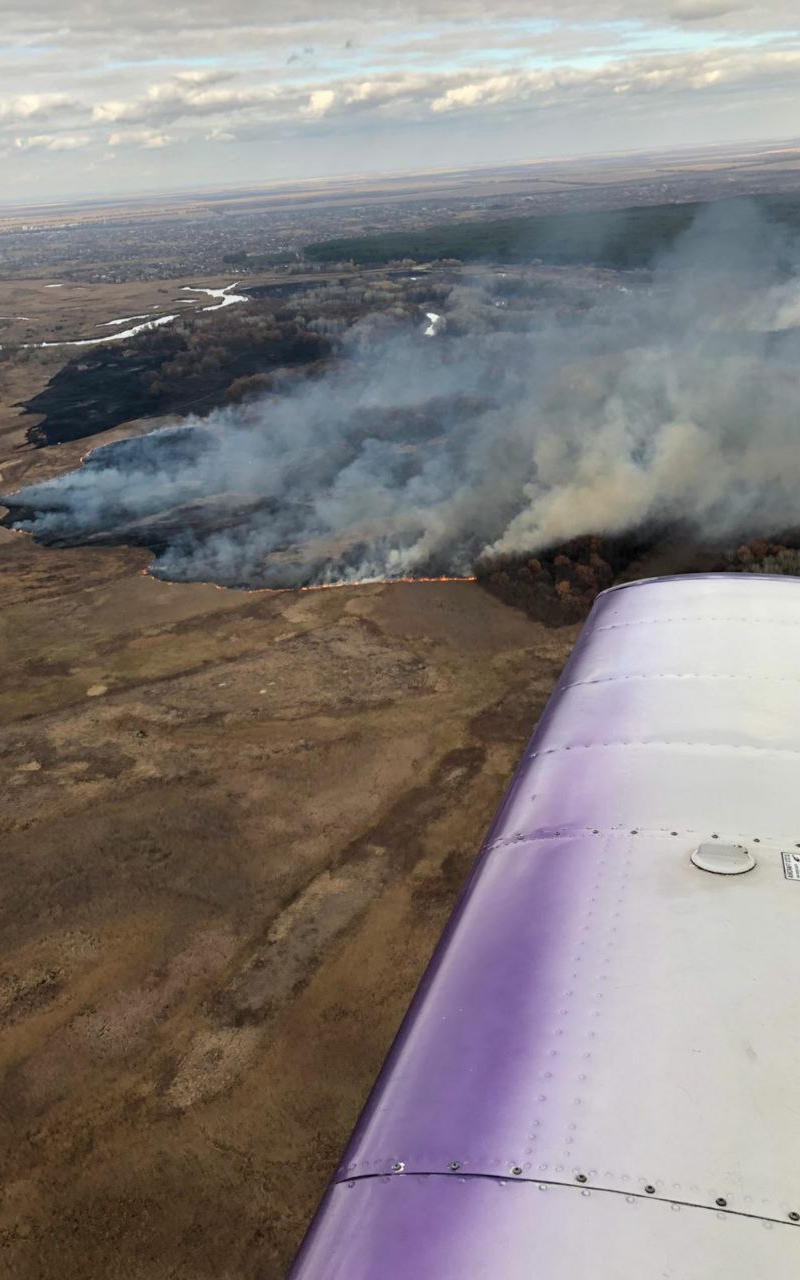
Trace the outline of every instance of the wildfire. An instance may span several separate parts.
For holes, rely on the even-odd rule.
[[[473,582],[477,580],[475,575],[463,576],[442,576],[420,577],[407,576],[399,578],[385,579],[366,579],[359,581],[343,581],[334,583],[314,585],[302,587],[296,590],[306,592],[370,585],[390,586],[404,584],[453,583],[457,582],[466,583]],[[282,588],[281,591],[294,590],[291,588]]]
[[[236,590],[246,594],[267,594],[272,595],[306,593],[353,588],[361,586],[391,586],[409,584],[472,583],[477,580],[476,575],[456,576],[443,575],[432,577],[414,577],[410,576],[388,579],[365,579],[357,581],[344,581],[304,586],[297,588],[290,587],[274,588],[229,588],[213,582],[199,582],[190,584],[208,586],[221,592]],[[173,582],[157,577],[148,566],[139,571],[142,576],[167,586],[176,587],[191,585],[187,583]]]
[[[357,586],[401,586],[416,583],[424,585],[433,582],[477,582],[474,572],[460,576],[443,573],[437,577],[388,577],[384,580],[377,577],[336,582],[319,582],[311,586],[240,586],[236,588],[221,587],[219,582],[192,582],[191,586],[211,586],[216,591],[236,590],[248,595],[283,595],[313,591],[338,591]],[[141,576],[169,586],[188,586],[187,582],[171,582],[156,575],[149,566],[139,571]],[[100,452],[110,442],[104,442],[87,449],[86,453],[79,454],[78,462],[82,467],[94,453]],[[15,533],[27,538],[29,530],[13,529]],[[22,485],[17,489],[10,490],[10,495],[21,493],[26,486]]]

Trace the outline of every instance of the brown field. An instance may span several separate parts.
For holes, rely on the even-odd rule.
[[[192,314],[209,305],[214,305],[214,300],[202,294],[180,293],[183,285],[216,288],[227,286],[235,280],[235,273],[224,278],[199,276],[173,280],[98,284],[80,283],[47,277],[25,280],[0,281],[0,344],[12,348],[19,344],[45,342],[67,342],[112,334],[115,329],[106,323],[121,318],[137,316],[144,318],[118,328],[125,329],[159,315],[187,313]],[[80,349],[67,346],[53,351],[31,351],[23,358],[30,362],[47,360],[51,372],[68,358],[77,354]]]
[[[0,1205],[0,1274],[20,1280],[235,1280],[278,1280],[285,1271],[448,914],[520,752],[574,640],[575,627],[549,631],[470,584],[419,584],[271,594],[163,584],[143,576],[142,550],[47,550],[0,528],[0,821],[4,887],[0,905],[0,1133],[5,1190]],[[10,402],[46,381],[54,357],[37,355],[25,365],[5,367],[0,412],[0,471],[6,488],[73,465],[85,444],[32,452]],[[127,314],[118,295],[108,317]]]

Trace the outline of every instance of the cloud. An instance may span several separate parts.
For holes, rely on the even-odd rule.
[[[120,101],[97,104],[92,110],[91,114],[94,121],[105,123],[112,123],[125,118],[130,109],[129,104]]]
[[[162,123],[191,116],[208,116],[233,111],[245,111],[255,107],[261,107],[277,100],[276,91],[269,87],[258,86],[236,89],[216,87],[219,82],[232,79],[230,74],[207,77],[182,75],[149,86],[144,96],[127,101],[111,100],[98,103],[92,109],[92,118],[101,123],[142,122],[153,121]]]
[[[216,84],[234,79],[234,75],[232,71],[220,68],[214,69],[194,69],[177,72],[174,79],[179,82],[183,82],[195,85],[205,85]]]
[[[336,101],[336,95],[334,91],[326,89],[324,90],[316,90],[311,93],[306,111],[308,115],[317,118],[324,116],[329,111]]]
[[[777,52],[735,53],[726,52],[682,57],[648,58],[611,63],[594,69],[561,68],[551,71],[488,76],[475,73],[464,82],[451,85],[430,103],[431,112],[441,113],[459,110],[538,103],[549,106],[572,98],[699,91],[728,86],[746,90],[750,85],[760,92],[774,82],[795,76],[800,69],[800,49]]]
[[[10,98],[0,99],[0,121],[7,120],[25,121],[43,117],[76,105],[76,100],[62,93],[27,93]]]
[[[19,151],[29,151],[42,150],[54,152],[61,151],[70,151],[84,148],[91,145],[92,139],[89,135],[40,134],[14,138],[14,147]]]
[[[16,154],[43,146],[15,147],[14,140],[59,134],[92,139],[99,160],[110,132],[125,137],[124,148],[194,142],[195,181],[203,181],[202,141],[228,141],[244,162],[249,142],[292,138],[293,177],[321,172],[323,143],[330,145],[328,171],[357,171],[370,145],[373,157],[392,153],[391,130],[417,130],[419,166],[438,166],[454,159],[445,139],[445,121],[473,117],[487,136],[494,127],[509,159],[508,113],[519,114],[518,156],[546,154],[544,137],[522,134],[524,113],[551,112],[550,129],[566,134],[568,114],[596,102],[609,114],[603,139],[603,117],[594,113],[577,135],[595,134],[593,149],[615,150],[628,144],[623,116],[629,102],[658,115],[659,141],[672,145],[712,136],[722,108],[738,110],[748,137],[785,135],[797,97],[795,53],[800,47],[800,20],[793,0],[614,0],[599,18],[595,0],[541,0],[532,14],[529,0],[496,0],[488,13],[481,0],[431,0],[410,10],[404,0],[375,0],[365,38],[361,0],[339,0],[322,16],[317,0],[286,0],[278,13],[255,0],[193,0],[191,11],[152,0],[59,0],[27,0],[4,15],[3,46],[0,50],[0,149]],[[685,118],[690,110],[700,113],[687,140]],[[766,101],[775,91],[784,95],[784,111]],[[470,161],[467,133],[457,162]],[[494,157],[488,143],[475,162]],[[561,125],[553,123],[553,108],[563,109]],[[131,142],[137,131],[148,131],[145,142]],[[406,157],[415,152],[408,132]]]
[[[680,21],[702,21],[722,17],[732,13],[738,13],[749,7],[746,3],[739,2],[739,0],[678,0],[670,12],[670,16]]]
[[[338,79],[330,83],[238,86],[229,76],[181,76],[150,85],[142,96],[127,101],[109,100],[96,104],[91,113],[96,122],[119,124],[149,124],[155,128],[203,117],[225,118],[218,127],[228,133],[236,117],[248,117],[264,121],[322,121],[328,117],[372,113],[412,118],[458,111],[503,108],[546,107],[602,96],[692,92],[722,87],[768,89],[771,83],[785,81],[800,68],[800,47],[793,49],[723,49],[691,54],[647,55],[603,62],[590,68],[566,64],[541,70],[511,69],[502,73],[481,71],[386,74],[366,78]]]
[[[107,141],[108,146],[112,148],[121,147],[138,147],[144,149],[161,149],[169,146],[172,140],[168,135],[152,130],[129,130],[125,131],[117,131],[110,134]]]

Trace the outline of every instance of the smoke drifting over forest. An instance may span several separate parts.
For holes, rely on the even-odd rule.
[[[800,247],[745,203],[705,211],[648,278],[608,285],[578,307],[562,299],[499,302],[484,284],[456,286],[443,308],[448,330],[435,336],[361,323],[350,332],[340,359],[324,373],[262,400],[98,450],[75,472],[9,498],[19,526],[49,541],[133,540],[154,547],[158,575],[241,585],[291,586],[347,580],[468,573],[487,554],[536,551],[583,533],[615,534],[652,523],[678,526],[711,540],[765,533],[800,523]]]

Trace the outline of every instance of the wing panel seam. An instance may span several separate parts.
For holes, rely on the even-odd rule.
[[[739,673],[697,672],[656,672],[654,673],[635,673],[575,681],[571,683],[557,686],[554,692],[559,694],[571,689],[602,684],[613,684],[631,680],[653,681],[662,680],[716,680],[749,681],[760,683],[775,683],[800,685],[800,678]]]
[[[674,1205],[715,1213],[720,1217],[729,1216],[770,1223],[795,1228],[798,1224],[786,1218],[746,1211],[728,1205],[721,1207],[700,1202],[637,1191],[624,1190],[587,1183],[578,1183],[545,1178],[472,1172],[461,1169],[454,1171],[439,1169],[405,1169],[391,1173],[381,1172],[345,1175],[335,1178],[333,1184],[337,1186],[352,1186],[359,1182],[378,1180],[385,1181],[411,1177],[448,1178],[462,1181],[481,1180],[504,1184],[517,1184],[529,1186],[566,1188],[581,1194],[592,1193],[625,1197],[628,1202],[637,1201]]]
[[[530,752],[524,759],[531,760],[573,750],[590,750],[600,748],[633,747],[675,747],[708,750],[796,756],[800,755],[800,749],[787,747],[776,747],[747,744],[736,744],[725,742],[709,742],[694,740],[675,740],[657,739],[651,740],[624,739],[618,740],[565,744]]]

